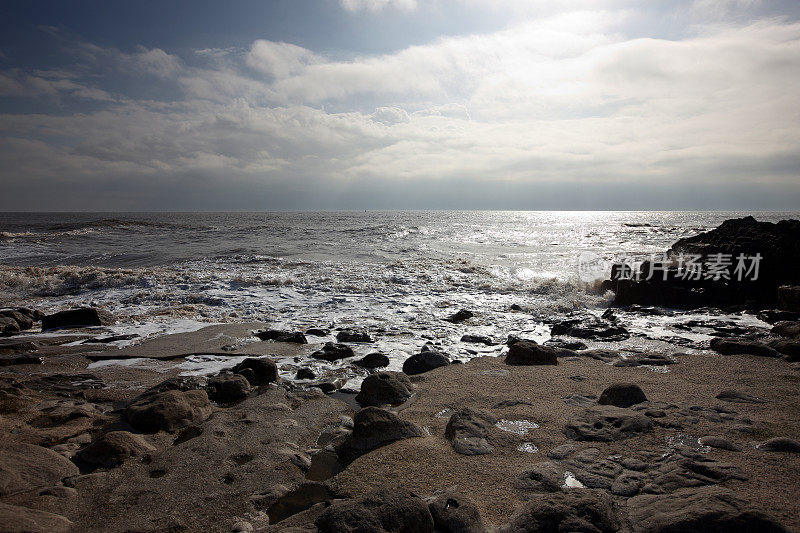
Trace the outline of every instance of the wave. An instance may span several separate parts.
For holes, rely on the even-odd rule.
[[[90,267],[56,266],[58,267],[0,267],[0,289],[2,289],[3,300],[23,299],[31,297],[47,297],[73,295],[87,291],[95,291],[130,286],[147,286],[148,276],[152,276],[152,271],[139,269],[117,269]]]

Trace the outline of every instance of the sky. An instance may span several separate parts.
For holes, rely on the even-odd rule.
[[[0,6],[0,211],[230,211],[358,209],[519,209],[800,210],[800,2],[756,0],[295,0],[52,1],[4,0]]]

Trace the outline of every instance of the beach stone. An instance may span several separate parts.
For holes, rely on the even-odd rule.
[[[580,341],[574,340],[570,340],[559,338],[552,338],[542,343],[546,346],[563,349],[575,351],[580,350],[585,350],[589,347],[584,343]]]
[[[680,490],[668,495],[639,495],[628,500],[628,509],[631,525],[634,532],[661,533],[704,533],[714,531],[730,531],[745,532],[750,531],[783,533],[789,531],[776,521],[755,507],[751,503],[725,488],[713,486]]]
[[[324,337],[328,335],[329,335],[330,331],[328,329],[322,328],[310,328],[305,331],[305,335],[320,337]]]
[[[766,357],[781,357],[781,353],[769,346],[761,343],[744,339],[735,339],[715,338],[710,341],[710,348],[723,355],[735,355],[742,354]]]
[[[530,341],[521,340],[511,345],[505,359],[507,365],[521,366],[536,365],[558,365],[558,349],[546,346],[539,345]]]
[[[475,315],[471,311],[463,309],[445,318],[445,320],[454,323],[459,323],[469,319]]]
[[[699,443],[704,446],[708,446],[712,448],[721,449],[731,451],[741,451],[741,447],[738,446],[729,440],[725,438],[717,436],[704,436],[699,439]]]
[[[315,379],[317,376],[311,369],[303,367],[298,370],[295,376],[295,379],[302,380],[308,380]]]
[[[780,321],[772,327],[771,333],[775,335],[793,338],[797,338],[800,337],[800,321]]]
[[[56,452],[50,449],[30,444],[12,441],[5,435],[0,441],[0,497],[14,493],[56,483],[67,477],[79,474],[79,470],[75,464]]]
[[[759,450],[771,452],[779,452],[800,453],[800,443],[796,440],[784,437],[775,437],[759,444],[757,447]]]
[[[733,390],[724,390],[717,395],[716,398],[723,401],[734,403],[766,403],[767,400],[745,393]]]
[[[118,466],[131,457],[142,457],[157,450],[141,436],[125,431],[111,431],[103,435],[86,447],[78,452],[75,457],[77,461],[99,467],[110,468]]]
[[[487,439],[490,430],[497,421],[491,414],[481,411],[474,410],[469,408],[464,408],[451,415],[446,427],[445,436],[450,442],[456,452],[465,455],[479,455],[491,453],[494,449]]]
[[[162,430],[171,432],[191,424],[200,424],[211,414],[212,408],[206,392],[201,390],[192,390],[186,391],[170,390],[165,392],[146,396],[130,404],[127,408],[125,414],[128,421],[137,429],[148,432],[155,432]]]
[[[342,359],[352,357],[355,355],[353,351],[349,346],[339,343],[327,342],[321,349],[316,351],[311,354],[312,358],[323,360],[331,362]]]
[[[421,351],[421,352],[406,359],[403,365],[403,372],[409,375],[417,375],[434,369],[439,367],[446,366],[450,364],[449,358],[444,353],[433,350]]]
[[[0,503],[0,522],[3,532],[10,533],[67,533],[71,530],[72,522],[63,516],[43,511],[8,504],[4,503]]]
[[[402,439],[427,436],[425,431],[420,427],[410,422],[403,420],[393,413],[376,407],[365,407],[356,413],[353,419],[353,429],[350,435],[337,447],[336,451],[343,463],[348,463],[363,454],[392,442]]]
[[[784,355],[785,359],[791,362],[796,362],[800,361],[800,340],[788,339],[778,339],[769,342],[769,346]]]
[[[209,398],[214,401],[224,403],[236,402],[242,400],[248,396],[250,392],[250,384],[244,376],[237,374],[227,374],[220,374],[209,379],[207,389]]]
[[[644,415],[613,406],[603,406],[587,409],[581,414],[571,419],[565,428],[564,433],[573,440],[607,442],[625,439],[650,431],[652,427],[652,421]]]
[[[578,446],[574,444],[567,443],[556,447],[549,451],[547,455],[550,459],[561,460],[567,458],[578,450]]]
[[[626,328],[605,320],[599,319],[593,316],[588,317],[574,318],[563,320],[554,324],[551,328],[551,336],[558,336],[563,335],[590,340],[602,340],[606,341],[619,340],[623,340],[629,337],[630,335]]]
[[[115,319],[112,313],[103,309],[91,307],[82,307],[58,312],[50,315],[46,315],[42,317],[42,330],[46,330],[62,328],[72,328],[92,326],[107,326],[115,323]]]
[[[303,344],[307,344],[307,340],[305,336],[302,332],[270,329],[266,329],[252,334],[263,341],[268,341]]]
[[[508,524],[500,529],[500,533],[535,532],[564,532],[609,533],[618,531],[619,525],[613,511],[613,503],[611,497],[604,491],[593,489],[580,489],[554,494],[542,494],[526,502],[514,512]]]
[[[432,516],[436,530],[445,533],[485,533],[486,529],[476,504],[464,495],[457,492],[446,492],[435,497],[429,504],[429,510]]]
[[[434,529],[434,522],[429,508],[421,498],[409,491],[394,489],[378,491],[352,500],[335,501],[319,516],[314,523],[320,533],[432,533]]]
[[[638,494],[647,479],[646,475],[640,472],[625,471],[616,477],[610,487],[611,494],[627,497],[630,497]]]
[[[466,334],[461,337],[460,341],[462,342],[476,344],[483,344],[487,346],[492,346],[496,344],[491,337],[482,335]]]
[[[363,331],[347,330],[343,330],[338,332],[336,336],[337,341],[342,342],[371,343],[373,340],[369,334]]]
[[[278,371],[276,363],[270,359],[262,358],[247,358],[236,365],[230,370],[234,373],[245,377],[250,385],[257,386],[265,385],[278,380]]]
[[[516,489],[540,493],[545,492],[553,492],[560,491],[564,482],[564,469],[550,461],[545,461],[534,464],[520,471],[514,478],[513,485]]]
[[[369,375],[362,383],[360,392],[355,399],[363,406],[380,406],[386,404],[396,405],[404,402],[411,397],[413,386],[405,374],[398,372],[381,372]]]
[[[616,383],[606,388],[602,393],[598,400],[598,404],[603,405],[611,405],[625,408],[647,401],[647,398],[639,386],[631,383]]]
[[[374,352],[369,354],[364,357],[353,362],[356,365],[365,368],[376,368],[388,366],[391,363],[388,357],[382,353],[378,352]]]

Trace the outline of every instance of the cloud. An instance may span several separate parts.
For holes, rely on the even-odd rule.
[[[281,42],[274,42],[263,40],[257,40],[252,45],[246,59],[246,64],[250,67],[276,78],[282,78],[296,73],[311,65],[322,61],[319,57],[309,50],[292,44]]]
[[[406,11],[414,11],[418,6],[417,0],[340,0],[340,5],[345,9],[349,11],[363,11],[376,12],[388,7]]]

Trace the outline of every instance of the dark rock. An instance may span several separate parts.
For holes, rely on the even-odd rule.
[[[797,338],[800,337],[800,321],[782,321],[784,322],[779,322],[772,328],[771,333],[775,335],[793,338]]]
[[[171,432],[191,424],[200,424],[211,414],[212,408],[206,392],[201,390],[191,390],[184,392],[177,390],[167,390],[169,391],[144,396],[130,404],[126,410],[125,415],[128,421],[136,428],[142,431],[153,432],[163,430]]]
[[[475,315],[471,311],[463,309],[444,319],[453,323],[459,323],[469,319]]]
[[[552,459],[558,460],[562,460],[568,457],[577,451],[578,447],[574,444],[567,443],[556,447],[551,450],[547,453],[547,456]]]
[[[43,360],[42,357],[31,354],[12,354],[10,355],[0,355],[0,367],[15,365],[21,365],[42,364]]]
[[[761,443],[757,447],[759,450],[771,452],[777,452],[800,453],[800,443],[796,440],[784,437],[776,437]]]
[[[307,344],[307,340],[305,336],[302,332],[295,332],[279,330],[268,329],[254,333],[254,335],[263,341],[268,341],[303,344]]]
[[[326,342],[322,349],[316,351],[311,354],[312,358],[329,361],[330,362],[354,356],[355,355],[352,348],[344,344],[330,342]]]
[[[627,383],[616,383],[606,388],[602,393],[598,400],[598,404],[603,405],[612,405],[618,407],[629,407],[647,401],[647,398],[639,386],[635,384]]]
[[[416,495],[407,491],[396,489],[376,492],[353,500],[344,500],[335,502],[321,514],[314,523],[320,533],[432,533],[434,529],[433,519],[427,505]]]
[[[361,331],[347,330],[343,330],[338,332],[336,336],[337,341],[342,342],[370,343],[374,341],[373,340],[368,333]]]
[[[349,463],[359,456],[377,448],[398,440],[409,438],[426,436],[425,431],[417,425],[403,420],[393,413],[376,407],[365,407],[356,413],[353,420],[353,431],[336,450],[343,463]]]
[[[555,348],[540,345],[527,341],[520,341],[511,345],[505,359],[505,364],[519,366],[526,365],[557,365],[559,350]]]
[[[4,532],[13,533],[67,533],[72,530],[73,523],[63,516],[43,511],[12,505],[5,503],[0,503],[0,523]]]
[[[105,326],[115,324],[115,317],[108,311],[98,308],[91,308],[85,307],[62,311],[42,317],[42,330],[47,330],[63,328],[73,328],[93,326]]]
[[[711,349],[723,355],[731,355],[744,354],[765,357],[781,357],[781,354],[773,348],[761,343],[744,339],[735,339],[713,338],[710,344]]]
[[[522,470],[514,478],[513,485],[516,489],[540,493],[545,492],[555,492],[560,491],[564,482],[564,469],[551,461],[537,463]]]
[[[716,398],[723,401],[734,403],[765,403],[769,401],[749,394],[733,390],[724,390],[717,395]]]
[[[494,449],[487,439],[490,430],[497,421],[491,414],[467,408],[463,408],[451,416],[446,427],[445,436],[450,442],[456,452],[465,455],[478,455],[491,453]]]
[[[509,310],[512,311],[521,311],[524,309],[518,304],[512,304],[509,306]]]
[[[266,385],[266,384],[277,381],[278,377],[278,371],[277,366],[274,361],[264,358],[247,358],[236,365],[231,369],[233,373],[244,376],[251,385],[256,386]]]
[[[311,369],[303,367],[298,370],[296,374],[295,379],[302,380],[311,380],[316,378],[316,375]]]
[[[707,459],[701,454],[696,453],[691,449],[679,449],[680,453],[690,457],[684,457],[679,455],[671,457],[659,467],[650,484],[658,489],[654,492],[664,493],[686,488],[716,484],[731,480],[748,480],[747,476],[740,471],[736,466]]]
[[[533,532],[566,532],[607,533],[619,531],[619,525],[614,515],[612,499],[605,491],[592,489],[576,489],[557,494],[543,494],[525,503],[512,515],[509,524],[499,530],[502,533]]]
[[[789,531],[746,500],[726,488],[711,486],[686,489],[665,495],[641,495],[628,500],[628,510],[633,532],[662,533],[684,532],[689,533],[698,533],[730,531],[743,532],[750,531],[784,533]]]
[[[622,473],[616,477],[610,487],[611,493],[619,496],[630,497],[638,494],[647,479],[646,475],[640,472],[632,472],[628,471]]]
[[[0,441],[0,497],[45,486],[52,485],[67,477],[79,474],[78,468],[70,461],[52,450],[43,447],[12,441],[5,435]]]
[[[617,325],[605,320],[599,319],[593,316],[567,319],[553,324],[551,331],[551,336],[565,335],[585,339],[609,341],[623,340],[629,337],[630,335],[626,328]]]
[[[309,387],[319,388],[322,392],[327,394],[338,390],[344,387],[348,379],[344,377],[337,377],[335,378],[325,379],[315,382],[309,384]]]
[[[8,336],[16,334],[20,332],[19,324],[14,319],[10,317],[0,316],[0,335],[4,336]]]
[[[0,311],[0,318],[7,318],[16,322],[19,330],[27,330],[32,328],[35,321],[32,315],[19,309],[5,309]]]
[[[330,500],[335,496],[329,487],[322,483],[316,482],[304,482],[294,489],[277,498],[267,509],[270,524],[276,524],[285,519],[309,508],[318,503]]]
[[[468,334],[466,334],[461,337],[460,341],[462,342],[476,344],[483,344],[487,346],[492,346],[496,344],[489,336]]]
[[[769,342],[769,347],[774,349],[782,354],[787,361],[796,362],[800,361],[800,340],[790,339],[777,339]]]
[[[391,363],[388,357],[382,353],[378,352],[374,352],[369,354],[364,357],[353,362],[356,365],[365,368],[376,368],[388,366]]]
[[[650,431],[652,424],[651,420],[644,415],[613,406],[604,406],[589,409],[569,421],[564,431],[565,435],[574,440],[607,442],[625,439]]]
[[[800,321],[800,312],[787,311],[775,309],[770,309],[768,310],[763,310],[757,313],[757,318],[763,321],[773,325],[781,321]]]
[[[236,374],[221,374],[209,379],[207,390],[209,398],[215,402],[226,403],[236,402],[244,399],[250,394],[250,384],[246,378],[242,375]]]
[[[704,446],[708,446],[712,448],[721,449],[731,451],[741,451],[741,448],[729,440],[725,438],[717,436],[705,436],[699,439],[699,443]]]
[[[398,372],[381,372],[370,375],[363,380],[360,391],[356,398],[360,405],[365,406],[380,406],[385,404],[396,405],[403,403],[411,397],[413,386],[405,374]]]
[[[585,350],[589,347],[584,343],[580,341],[563,339],[559,338],[552,338],[544,342],[544,345],[555,348],[559,348],[573,351],[580,350]]]
[[[307,330],[306,330],[305,334],[310,336],[323,337],[329,335],[329,330],[321,328],[311,328]]]
[[[86,447],[78,452],[75,457],[76,461],[99,467],[110,468],[118,466],[131,457],[142,457],[157,450],[141,436],[125,431],[111,431],[103,435]]]
[[[800,312],[800,285],[787,285],[778,287],[777,294],[778,292],[778,306],[781,310],[793,312]]]
[[[406,359],[403,365],[403,372],[409,375],[417,375],[434,369],[440,367],[449,365],[450,362],[447,356],[441,352],[430,350],[421,352]]]
[[[465,496],[457,492],[446,492],[435,497],[429,504],[429,509],[433,519],[436,530],[445,533],[485,533],[486,529],[476,504]]]

